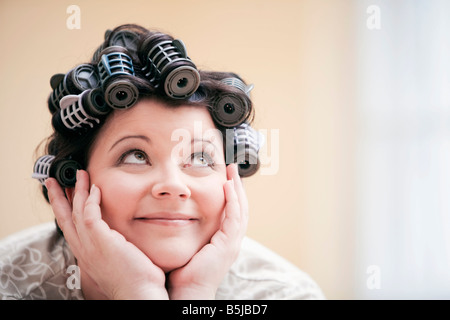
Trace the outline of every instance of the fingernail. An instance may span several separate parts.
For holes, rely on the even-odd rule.
[[[95,183],[94,185],[93,183],[90,189],[90,193],[92,193],[95,187]]]
[[[78,182],[79,178],[79,174],[80,170],[78,168],[76,171],[76,179]]]

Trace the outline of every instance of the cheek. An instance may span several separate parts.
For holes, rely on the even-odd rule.
[[[225,205],[225,197],[223,188],[223,184],[227,181],[225,180],[219,180],[215,181],[211,181],[200,185],[202,186],[193,190],[193,194],[196,198],[196,202],[205,218],[211,221],[219,222],[220,223],[224,209]]]
[[[97,185],[100,189],[102,193],[101,203],[102,217],[115,230],[120,221],[123,225],[123,220],[131,219],[135,211],[141,192],[140,184],[135,181],[132,176],[123,175],[112,172],[107,173],[109,174],[93,175],[91,177],[91,182]]]

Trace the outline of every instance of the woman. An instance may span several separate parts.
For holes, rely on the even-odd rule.
[[[234,73],[198,71],[187,55],[184,43],[165,34],[152,32],[135,25],[124,25],[106,33],[104,42],[95,53],[91,63],[81,65],[64,75],[55,75],[51,80],[53,91],[48,100],[54,131],[46,146],[47,156],[41,157],[36,163],[34,176],[44,184],[43,191],[55,214],[58,230],[46,227],[23,236],[14,236],[0,244],[0,294],[2,298],[95,299],[265,299],[322,298],[321,290],[308,276],[264,247],[245,237],[248,218],[248,204],[240,177],[252,175],[258,168],[257,152],[259,148],[258,136],[249,125],[253,116],[253,107],[249,95],[250,88]]]

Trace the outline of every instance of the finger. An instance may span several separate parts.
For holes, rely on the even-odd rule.
[[[115,243],[126,240],[124,236],[117,232],[111,229],[107,223],[102,218],[100,203],[101,203],[101,190],[94,184],[90,188],[90,193],[86,201],[84,210],[81,217],[82,218],[82,222],[79,227],[80,238],[86,248],[92,247],[95,251],[100,248],[103,250],[107,250],[106,248],[114,247]]]
[[[211,240],[211,242],[214,246],[225,254],[225,256],[230,257],[234,260],[239,252],[240,246],[245,233],[246,227],[245,223],[242,223],[240,212],[241,209],[239,203],[238,197],[234,189],[234,180],[229,180],[225,183],[224,187],[226,203],[225,208],[225,216],[220,229],[215,233]]]
[[[111,230],[107,224],[102,219],[100,204],[101,200],[101,194],[100,190],[97,186],[93,184],[90,189],[90,191],[83,208],[82,213],[80,213],[79,218],[78,228],[81,241],[83,242],[85,246],[90,246],[94,245],[100,241],[102,241],[101,239],[108,241],[107,236],[105,239],[105,235],[108,235]]]
[[[228,176],[233,179],[234,183],[234,188],[237,194],[239,201],[239,202],[241,209],[241,218],[243,219],[247,219],[248,221],[248,202],[244,187],[243,186],[241,178],[239,175],[238,168],[237,164],[230,164],[228,170]]]
[[[75,187],[73,202],[73,216],[72,216],[79,238],[84,250],[88,251],[94,247],[95,237],[95,232],[92,230],[95,225],[95,220],[92,219],[93,213],[96,210],[95,205],[97,197],[90,197],[89,186],[89,174],[83,170],[77,170],[77,181]],[[91,201],[88,203],[88,198]],[[100,208],[97,209],[100,213]],[[86,210],[87,207],[90,210]]]
[[[86,201],[89,195],[89,176],[87,172],[83,170],[78,170],[76,175],[77,179],[75,187],[74,195],[73,200],[73,215],[72,217],[77,230],[79,225],[82,220],[82,216],[84,209]]]
[[[65,238],[69,244],[72,250],[77,251],[79,247],[79,241],[78,234],[72,219],[72,208],[69,203],[66,197],[62,188],[54,178],[48,178],[45,183],[48,193],[49,200],[56,218],[58,226],[59,226],[63,233]]]
[[[234,188],[238,198],[240,209],[240,213],[241,233],[242,237],[244,236],[247,229],[249,217],[248,201],[241,177],[239,176],[238,165],[234,163],[231,169],[231,173],[230,173],[233,178],[234,184]]]
[[[93,223],[98,221],[102,219],[100,207],[101,195],[100,189],[94,184],[91,187],[89,196],[86,201],[84,211],[84,216],[83,218],[85,222],[85,224]]]
[[[90,188],[90,193],[86,201],[84,206],[84,210],[82,215],[83,223],[83,227],[91,233],[90,237],[95,236],[96,232],[103,231],[110,231],[110,228],[102,218],[101,210],[100,206],[101,200],[101,192],[99,188],[94,184]]]
[[[227,182],[224,186],[226,204],[225,207],[225,217],[222,223],[221,231],[229,238],[235,237],[238,233],[240,226],[241,219],[240,218],[241,214],[240,213],[241,208],[240,207],[238,197],[236,193],[234,188],[234,184],[233,180]]]

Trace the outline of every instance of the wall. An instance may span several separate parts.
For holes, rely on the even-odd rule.
[[[52,211],[41,197],[37,182],[30,178],[35,157],[34,149],[50,132],[50,117],[45,104],[50,90],[49,79],[54,73],[66,72],[77,64],[87,61],[103,39],[105,30],[123,23],[134,23],[168,32],[186,43],[189,55],[199,68],[237,72],[256,87],[251,93],[257,110],[255,128],[268,130],[269,140],[273,129],[279,129],[279,168],[274,175],[257,175],[245,181],[251,209],[251,217],[248,234],[288,259],[312,276],[330,299],[353,298],[354,224],[352,161],[354,125],[353,119],[355,76],[356,68],[353,18],[355,14],[354,1],[258,1],[254,0],[240,1],[135,1],[17,1],[1,0],[0,5],[0,89],[2,100],[0,104],[0,144],[2,152],[0,175],[3,181],[0,187],[0,238],[32,225],[52,220]],[[70,15],[65,10],[74,3],[81,8],[81,29],[67,29],[66,22]],[[273,148],[269,141],[268,152]]]

